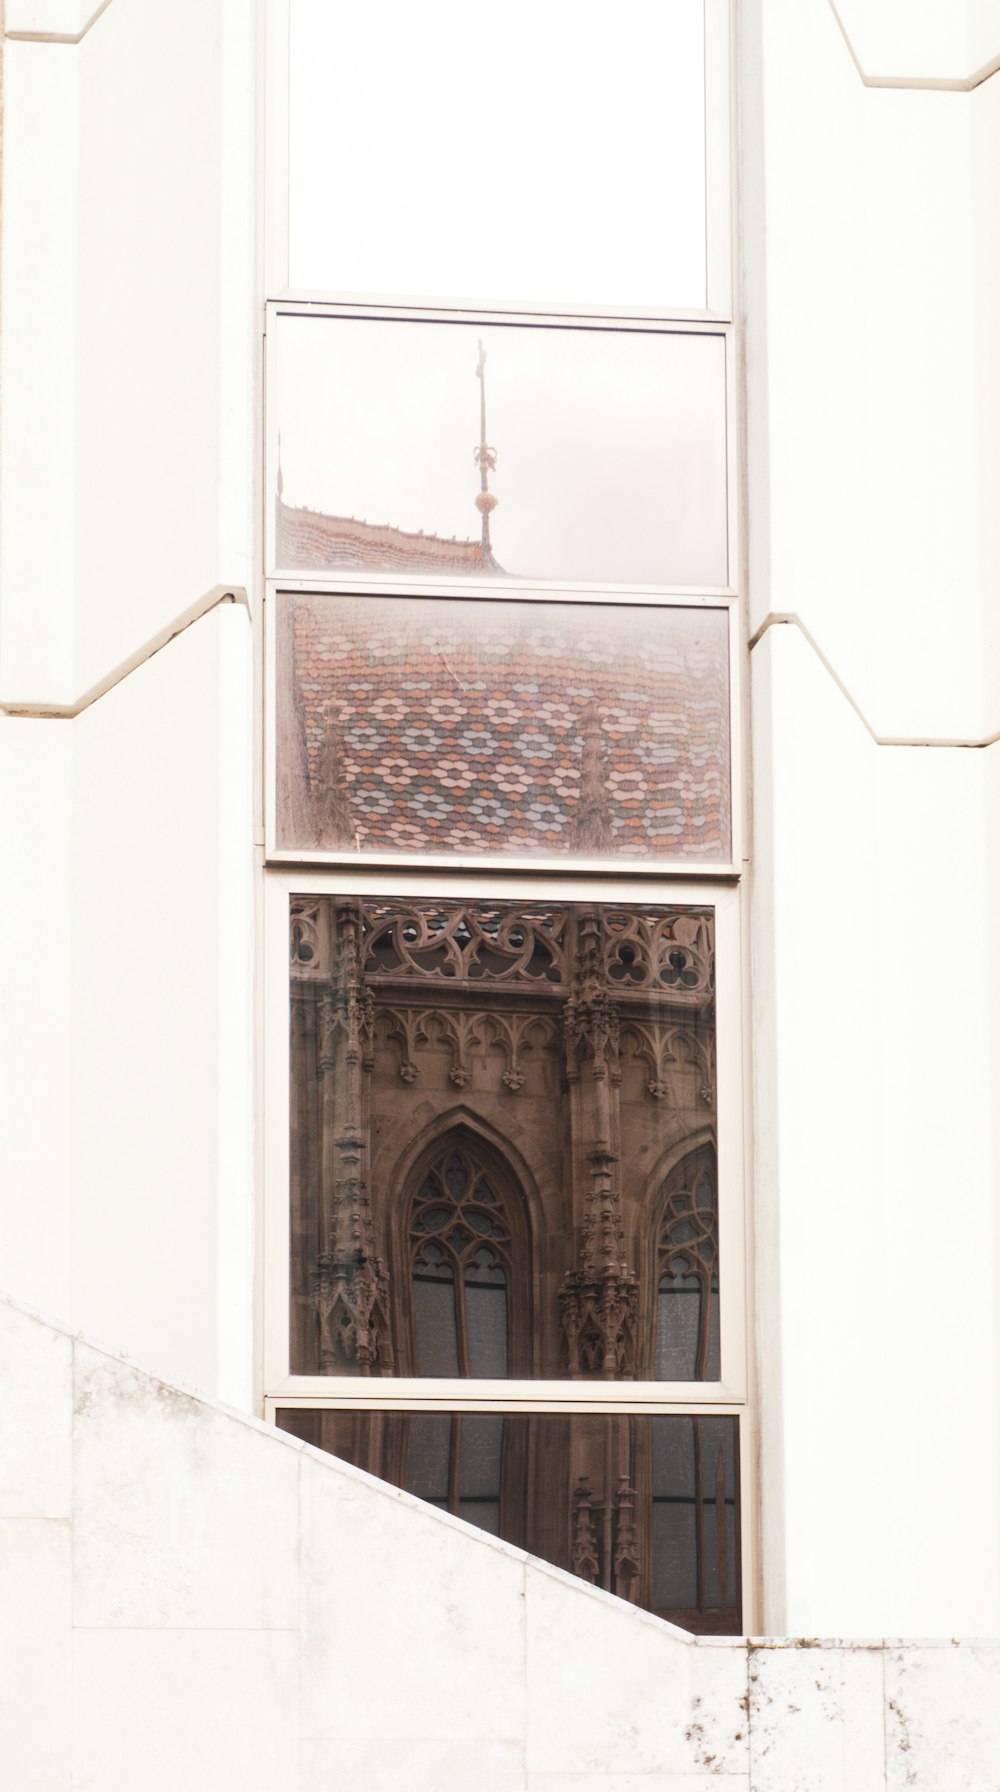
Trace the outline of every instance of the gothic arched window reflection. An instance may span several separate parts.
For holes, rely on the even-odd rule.
[[[717,1181],[713,1154],[704,1150],[684,1160],[669,1179],[661,1212],[656,1251],[657,1290],[655,1348],[655,1374],[658,1380],[718,1380],[720,1373],[719,1254]]]
[[[413,1199],[409,1227],[415,1372],[419,1375],[503,1378],[509,1374],[508,1287],[512,1264],[511,1224],[494,1174],[464,1146],[452,1143],[427,1166]]]

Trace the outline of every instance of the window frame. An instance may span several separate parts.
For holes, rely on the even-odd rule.
[[[705,0],[706,307],[596,310],[584,305],[459,304],[441,295],[338,294],[291,288],[288,283],[288,0],[265,0],[259,42],[264,100],[260,184],[264,222],[259,263],[263,320],[263,414],[258,444],[263,488],[256,668],[258,747],[255,804],[261,892],[258,938],[258,1331],[256,1340],[258,1409],[271,1424],[278,1409],[580,1415],[733,1415],[739,1419],[740,1550],[744,1633],[752,1633],[760,1607],[758,1417],[751,1333],[754,1255],[749,1178],[752,1107],[749,1050],[749,890],[741,878],[749,864],[746,683],[746,540],[744,506],[743,340],[735,318],[738,283],[735,157],[737,135],[735,0]],[[289,1061],[288,899],[311,894],[423,897],[711,904],[716,910],[719,1240],[723,1282],[720,1304],[722,1368],[728,1378],[716,1383],[437,1380],[395,1377],[293,1377],[288,1373]],[[618,860],[280,852],[275,847],[274,628],[280,593],[293,591],[440,598],[724,608],[729,612],[732,860]],[[728,584],[723,587],[635,586],[409,577],[351,570],[350,578],[278,570],[270,560],[276,448],[273,319],[281,313],[392,319],[659,330],[721,335],[725,339]]]
[[[746,1402],[748,1381],[742,957],[743,895],[735,879],[713,882],[645,880],[641,883],[616,876],[539,878],[502,871],[478,883],[466,873],[428,874],[395,869],[374,879],[368,870],[320,871],[271,867],[265,877],[263,927],[264,993],[264,1050],[268,1068],[268,1089],[263,1114],[265,1184],[268,1192],[264,1222],[264,1386],[267,1397],[293,1397],[358,1406],[389,1405],[423,1397],[447,1406],[466,1382],[420,1377],[292,1376],[289,1365],[289,1166],[290,981],[288,963],[289,903],[295,895],[548,901],[592,901],[620,907],[648,903],[711,906],[715,909],[717,1104],[719,1198],[721,1375],[719,1382],[627,1382],[511,1379],[475,1382],[479,1401],[523,1402],[525,1411],[567,1401],[615,1410],[639,1399],[641,1410],[689,1403],[695,1386],[699,1408]],[[373,1399],[376,1389],[394,1397]]]

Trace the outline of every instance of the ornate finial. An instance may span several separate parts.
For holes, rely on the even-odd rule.
[[[582,850],[598,852],[608,851],[614,844],[609,804],[609,794],[600,711],[596,701],[589,706],[583,723],[580,760],[580,778],[577,800],[572,818],[572,844]]]
[[[481,479],[481,488],[475,499],[476,507],[481,512],[482,526],[482,547],[487,565],[492,562],[489,521],[490,513],[497,507],[498,499],[488,488],[488,473],[496,467],[496,450],[488,445],[486,435],[485,372],[486,352],[481,338],[478,343],[479,353],[476,372],[481,387],[480,403],[481,425],[480,443],[474,451],[474,458],[480,469]]]

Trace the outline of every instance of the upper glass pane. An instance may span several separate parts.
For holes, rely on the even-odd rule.
[[[276,319],[270,563],[280,571],[310,573],[354,571],[385,577],[444,578],[723,587],[728,583],[725,343],[723,335],[667,330],[390,320],[281,312]]]
[[[289,159],[289,278],[291,286],[359,293],[611,306],[704,308],[706,302],[705,105],[703,0],[632,0],[613,15],[593,0],[507,0],[503,7],[475,7],[462,0],[346,6],[326,0],[290,0]]]
[[[728,612],[724,609],[280,593],[276,634],[276,846],[279,851],[526,857],[729,860],[731,850]]]

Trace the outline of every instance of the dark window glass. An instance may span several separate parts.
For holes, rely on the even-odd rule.
[[[413,1274],[413,1314],[416,1343],[417,1373],[430,1376],[456,1376],[460,1374],[454,1272],[436,1244],[430,1243],[426,1247]]]
[[[499,1378],[508,1375],[507,1269],[510,1259],[510,1235],[501,1204],[485,1171],[465,1151],[449,1149],[427,1172],[415,1198],[411,1225],[416,1371],[419,1375],[455,1375]]]
[[[720,1373],[720,1346],[718,1212],[714,1172],[701,1158],[692,1165],[683,1165],[669,1186],[658,1245],[658,1290],[656,1324],[655,1373],[659,1380],[718,1380]]]
[[[718,1613],[724,1621],[738,1606],[738,1496],[737,1421],[731,1416],[675,1416],[653,1419],[652,1464],[652,1601],[654,1609],[685,1623],[684,1613]]]
[[[412,1414],[406,1422],[405,1489],[497,1536],[500,1531],[500,1507],[504,1420],[499,1414],[457,1414]]]
[[[450,1484],[452,1418],[448,1413],[414,1414],[409,1423],[407,1446],[405,1483],[407,1490],[421,1498],[447,1509]]]
[[[293,1374],[701,1381],[719,1378],[719,1244],[717,1220],[714,913],[711,907],[348,898],[314,894],[291,902],[290,1366]]]

